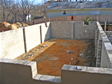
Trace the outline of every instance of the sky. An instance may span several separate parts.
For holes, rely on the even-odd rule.
[[[35,4],[36,3],[40,4],[43,3],[44,0],[35,0]],[[19,0],[13,0],[16,1],[21,1]],[[34,0],[29,0],[32,1]]]
[[[35,0],[36,5],[37,4],[40,4],[44,2],[44,0]],[[93,1],[91,0],[86,0],[89,1]],[[19,0],[14,0],[17,1]],[[32,1],[34,0],[29,0]],[[71,0],[74,1],[76,0]],[[81,0],[77,0],[79,1]],[[49,0],[47,0],[47,1],[48,1]]]

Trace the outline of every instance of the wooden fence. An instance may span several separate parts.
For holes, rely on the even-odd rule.
[[[38,19],[34,20],[25,22],[30,25],[34,24],[33,23],[33,21],[35,21],[35,24],[47,22],[51,21],[49,22],[56,21],[84,21],[84,18],[88,17],[91,21],[99,21],[100,23],[104,23],[106,21],[108,23],[112,23],[112,15],[84,15],[82,16],[74,16],[74,18],[75,19],[71,20],[71,16],[57,17],[44,18],[40,19]]]

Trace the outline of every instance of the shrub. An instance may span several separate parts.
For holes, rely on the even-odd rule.
[[[85,19],[84,17],[84,22],[87,26],[88,25],[90,20],[87,16]]]

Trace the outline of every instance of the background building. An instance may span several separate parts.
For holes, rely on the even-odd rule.
[[[91,1],[88,1],[84,2],[56,2],[52,3],[48,6],[46,10],[47,16],[48,17],[52,17],[65,16],[69,16],[74,15],[72,16],[83,15],[103,15],[112,14],[112,2],[111,1],[107,2],[99,2]]]

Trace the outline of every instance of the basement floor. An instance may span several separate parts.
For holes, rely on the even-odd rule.
[[[37,69],[39,74],[48,75],[57,76],[61,76],[61,69],[64,64],[77,65],[86,66],[90,66],[95,67],[95,59],[94,55],[95,51],[94,41],[92,40],[84,40],[86,41],[78,40],[56,39],[51,39],[39,45],[32,49],[28,52],[21,55],[14,59],[24,60],[35,61],[37,62]]]

